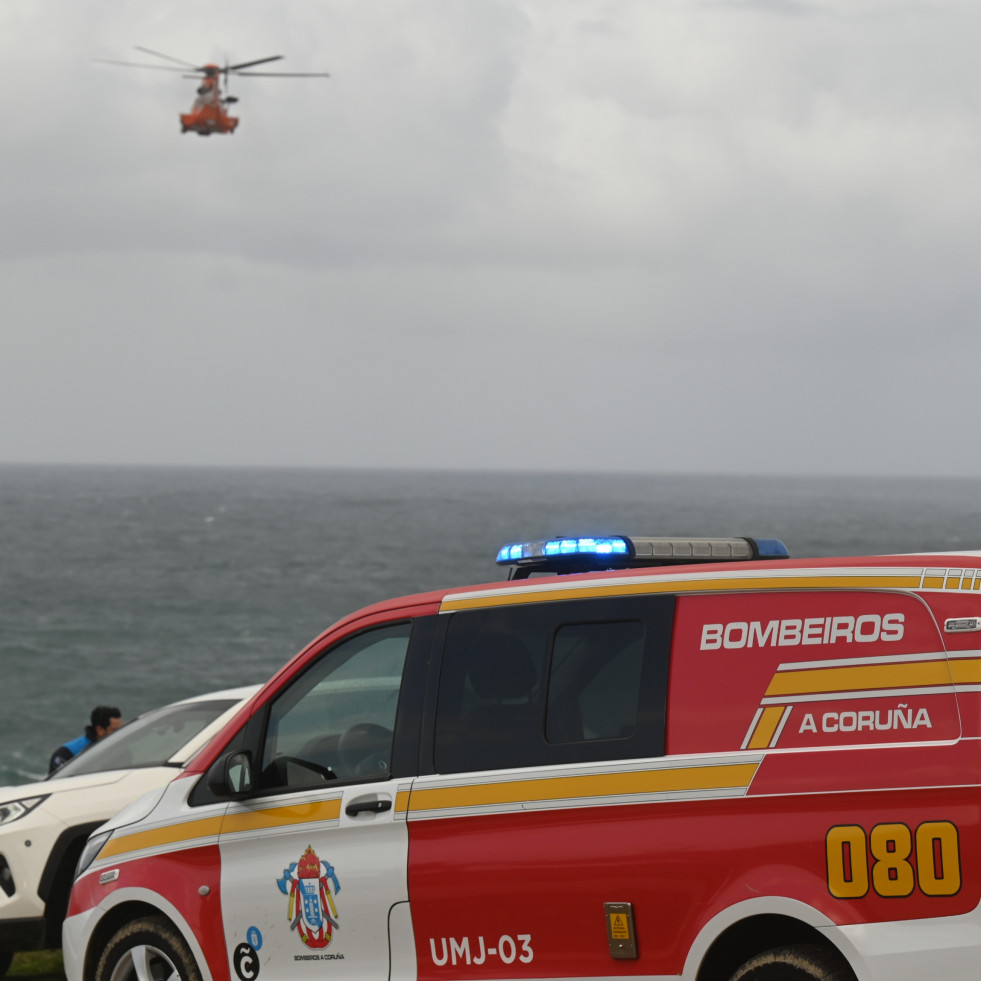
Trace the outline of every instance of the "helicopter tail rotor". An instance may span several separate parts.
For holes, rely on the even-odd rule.
[[[224,66],[220,71],[223,81],[223,86],[222,103],[226,105],[233,105],[239,101],[237,97],[230,94],[230,85],[229,78],[230,74],[234,74],[234,66],[229,65],[229,60],[226,53]]]

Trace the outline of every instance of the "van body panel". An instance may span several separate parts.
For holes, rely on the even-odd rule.
[[[951,740],[961,735],[958,707],[943,642],[929,606],[917,596],[895,592],[833,591],[760,592],[679,597],[672,645],[667,747],[670,754],[760,748],[808,748],[882,743]]]

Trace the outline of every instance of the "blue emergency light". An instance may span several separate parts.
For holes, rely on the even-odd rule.
[[[512,566],[511,578],[525,578],[532,574],[559,574],[663,565],[790,558],[785,544],[777,539],[725,538],[662,538],[615,536],[593,537],[560,536],[552,538],[505,544],[499,551],[496,560],[497,564]]]
[[[559,538],[537,541],[509,544],[501,547],[496,560],[498,564],[515,564],[523,560],[569,556],[610,556],[631,554],[629,540],[622,536],[599,538]]]
[[[749,539],[755,544],[757,553],[760,559],[780,559],[789,558],[789,552],[785,544],[780,539]]]

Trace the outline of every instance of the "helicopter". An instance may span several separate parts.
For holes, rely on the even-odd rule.
[[[140,46],[135,46],[135,50],[172,62],[182,67],[153,64],[97,59],[101,63],[127,67],[134,67],[183,72],[185,78],[200,78],[200,83],[190,112],[180,114],[181,133],[195,132],[202,136],[234,133],[239,122],[239,118],[229,114],[227,107],[238,102],[238,98],[228,93],[228,76],[295,77],[330,77],[328,73],[316,73],[256,72],[243,70],[282,59],[282,54],[231,65],[226,63],[224,68],[212,63],[197,66],[190,62]]]

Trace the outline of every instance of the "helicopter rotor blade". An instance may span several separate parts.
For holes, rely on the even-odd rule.
[[[221,69],[213,65],[197,66],[189,62],[140,46],[135,46],[136,50],[174,62],[176,66],[142,63],[105,59],[93,59],[98,63],[127,67],[133,67],[184,73],[183,78],[195,79],[205,76],[224,75],[226,86],[230,75],[247,77],[331,77],[329,73],[323,72],[266,72],[244,71],[242,69],[278,60],[282,60],[283,56],[277,55],[233,65],[225,64]],[[190,71],[196,74],[185,74]]]
[[[171,66],[166,66],[141,63],[134,63],[123,61],[103,59],[93,59],[96,63],[100,63],[128,67],[135,67],[176,72],[186,71],[187,69]],[[184,76],[187,77],[198,77],[196,76]]]
[[[270,72],[234,72],[235,75],[242,77],[331,77],[329,73],[308,73],[304,72],[294,73]]]
[[[139,46],[134,46],[136,50],[170,61],[183,66],[188,69],[201,70],[198,66],[184,60],[143,47]]]
[[[226,74],[231,71],[235,71],[239,69],[249,67],[282,59],[284,56],[276,55],[252,61],[241,63],[234,65],[226,65],[225,70]]]

